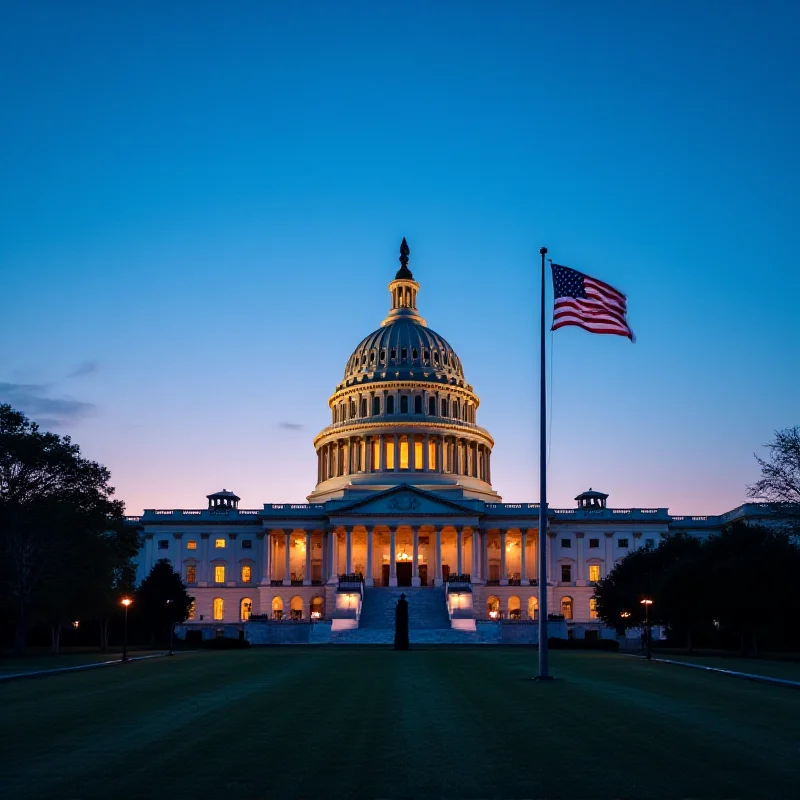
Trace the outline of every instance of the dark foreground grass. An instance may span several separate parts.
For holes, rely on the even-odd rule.
[[[535,650],[487,648],[415,650],[403,654],[384,649],[292,648],[189,654],[87,672],[0,685],[0,784],[3,798],[205,798],[454,797],[707,798],[795,796],[799,779],[800,691],[608,654],[552,653],[552,669],[558,680],[547,684],[530,681],[537,659]]]

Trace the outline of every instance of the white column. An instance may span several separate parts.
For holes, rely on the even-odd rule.
[[[463,566],[463,556],[462,552],[463,544],[463,528],[456,528],[456,545],[457,567],[457,574],[459,575],[463,574],[462,570]]]
[[[548,530],[547,534],[549,539],[548,544],[548,550],[550,561],[548,568],[549,579],[547,584],[555,584],[559,582],[561,576],[556,574],[556,556],[555,541],[556,533]]]
[[[577,545],[577,557],[576,574],[575,579],[578,585],[584,585],[586,580],[585,569],[584,533],[580,532],[576,533]]]
[[[443,581],[442,562],[442,552],[441,529],[440,527],[435,527],[435,540],[436,560],[434,584],[436,586],[442,585]]]
[[[605,535],[606,540],[605,569],[605,573],[604,577],[607,577],[613,568],[614,564],[613,553],[613,540],[614,532],[606,532]]]
[[[366,543],[367,549],[366,572],[365,586],[370,587],[374,586],[373,569],[373,527],[366,527],[367,542]]]
[[[521,553],[520,557],[521,561],[521,567],[520,574],[522,586],[530,585],[527,576],[527,531],[520,528],[521,538]]]
[[[379,434],[380,452],[380,470],[384,472],[387,470],[386,463],[386,434]]]
[[[538,567],[539,559],[538,550],[539,546],[538,539],[538,528],[533,538],[533,541],[531,551],[531,562],[533,578],[534,581],[538,581]]]
[[[285,572],[283,582],[283,586],[291,586],[290,558],[291,531],[285,533]]]
[[[365,463],[364,468],[367,473],[371,473],[373,470],[373,437],[369,436],[365,438]]]
[[[490,572],[489,568],[488,553],[488,541],[489,531],[485,529],[482,533],[482,573],[484,580],[488,581]]]
[[[507,530],[501,528],[500,535],[500,585],[507,586],[508,582],[506,563]]]
[[[398,472],[400,468],[399,464],[400,460],[399,455],[399,435],[394,433],[393,440],[393,448],[394,452],[393,459],[394,457],[393,470],[394,472]]]
[[[389,586],[397,586],[396,565],[396,526],[390,526],[390,565]]]
[[[353,530],[352,526],[348,526],[345,528],[346,542],[346,571],[347,575],[352,575],[352,534]]]
[[[267,530],[264,537],[263,552],[263,565],[262,582],[266,585],[270,585],[271,579],[271,549],[272,541],[271,532]]]
[[[423,469],[426,473],[430,470],[429,453],[429,448],[430,438],[427,433],[423,438]]]
[[[435,471],[440,473],[444,472],[443,453],[443,439],[440,435],[436,441],[436,469]]]
[[[408,463],[410,472],[416,471],[418,466],[416,462],[416,450],[415,446],[416,442],[416,436],[409,434],[407,438],[409,452],[408,455]]]
[[[413,539],[413,550],[412,573],[412,587],[417,587],[421,585],[419,574],[419,527],[415,525],[412,529]]]
[[[312,532],[307,530],[305,533],[305,544],[306,548],[305,559],[305,566],[303,580],[303,586],[311,586],[312,552]]]
[[[471,578],[472,582],[481,580],[480,557],[480,536],[477,528],[472,528],[472,555]]]

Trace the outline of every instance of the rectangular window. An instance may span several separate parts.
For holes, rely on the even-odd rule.
[[[248,539],[242,540],[242,544],[241,542],[242,549],[252,549],[252,540]]]
[[[424,466],[423,461],[423,441],[414,441],[414,452],[415,468],[418,470],[422,470]]]
[[[400,469],[407,470],[409,466],[409,445],[407,440],[403,438],[399,443],[400,464],[399,462]]]
[[[645,540],[645,545],[647,548],[651,548],[655,546],[655,540],[651,538],[649,538]]]
[[[394,470],[394,443],[391,441],[386,441],[386,470]]]
[[[571,582],[572,578],[571,577],[571,565],[565,564],[561,566],[561,582]]]
[[[163,540],[158,540],[158,549],[161,550],[168,550],[169,548],[169,540],[161,539]]]
[[[187,549],[190,550],[196,550],[197,548],[197,541],[195,540],[188,540],[187,543]]]
[[[196,582],[196,566],[192,564],[186,566],[186,581],[191,584]]]
[[[619,547],[624,549],[629,547],[629,543],[628,538],[620,538],[618,541],[618,545]]]
[[[242,583],[250,583],[251,579],[251,567],[248,565],[243,565],[241,569],[241,579]]]
[[[596,619],[598,618],[596,602],[597,604],[596,598],[591,598],[589,602],[589,613],[590,619]]]
[[[221,584],[225,583],[225,565],[216,565],[215,568],[215,583]]]
[[[215,548],[218,549],[224,549],[226,546],[226,539],[224,538],[216,538],[215,541]]]
[[[596,582],[600,580],[600,566],[596,564],[591,564],[593,565],[589,565],[589,582]]]
[[[597,538],[590,538],[589,541],[589,547],[590,549],[594,549],[599,548],[599,541],[601,541]]]
[[[561,543],[562,548],[566,549],[570,549],[571,547],[571,539],[563,539],[562,538]]]

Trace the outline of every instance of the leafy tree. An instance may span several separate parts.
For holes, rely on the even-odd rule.
[[[106,468],[81,456],[80,450],[69,437],[40,431],[39,427],[9,405],[0,406],[0,606],[14,619],[16,651],[24,648],[30,623],[48,621],[54,626],[54,643],[56,647],[61,624],[98,610],[93,606],[98,596],[112,587],[117,576],[128,569],[138,546],[138,535],[124,526],[122,502],[113,498],[114,490],[109,484],[110,474]]]
[[[606,577],[597,582],[595,589],[596,608],[598,617],[608,626],[616,629],[619,634],[623,634],[626,628],[643,624],[645,616],[640,600],[646,596],[653,597],[657,577],[656,569],[657,561],[654,556],[655,551],[650,548],[640,548],[631,552],[616,565]],[[655,611],[655,604],[650,610]]]
[[[773,441],[766,445],[769,452],[768,459],[763,459],[755,455],[761,469],[761,478],[755,483],[747,488],[748,496],[754,499],[771,504],[774,511],[791,523],[796,533],[800,527],[800,426],[795,426],[775,432]]]
[[[188,594],[179,574],[174,569],[168,559],[159,559],[147,577],[143,580],[136,593],[135,609],[138,616],[150,630],[154,640],[167,636],[172,626],[182,622],[188,618],[194,598]]]

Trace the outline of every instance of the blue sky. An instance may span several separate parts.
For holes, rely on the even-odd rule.
[[[354,346],[385,316],[400,238],[408,237],[422,314],[455,347],[482,402],[478,419],[496,438],[493,483],[507,501],[538,500],[537,413],[538,247],[547,245],[554,260],[595,275],[626,291],[637,344],[567,328],[554,333],[550,501],[563,507],[588,486],[608,492],[615,506],[666,506],[677,513],[717,513],[740,503],[758,471],[753,456],[777,429],[800,423],[800,324],[795,308],[800,287],[791,227],[798,217],[798,4],[706,1],[702,3],[230,3],[5,3],[0,10],[0,275],[0,397],[78,441],[87,455],[106,464],[131,514],[145,507],[200,507],[210,491],[232,487],[247,506],[303,500],[317,476],[312,438],[329,420],[327,401]]]

